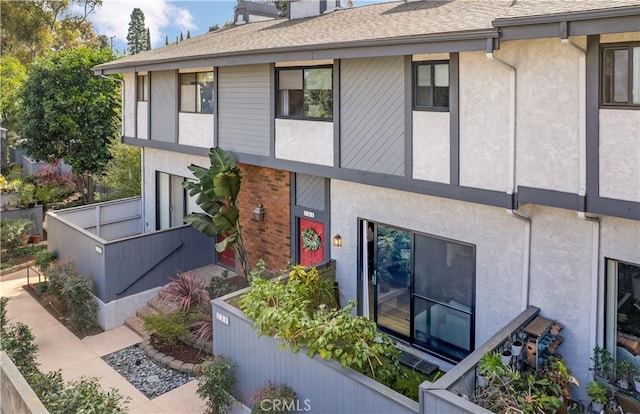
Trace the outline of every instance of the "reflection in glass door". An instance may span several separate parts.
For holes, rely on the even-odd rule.
[[[375,264],[376,294],[376,307],[375,312],[378,325],[406,338],[410,337],[411,295],[411,268],[412,264],[411,245],[411,232],[379,225],[377,227]]]

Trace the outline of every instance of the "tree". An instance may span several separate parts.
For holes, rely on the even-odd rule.
[[[1,122],[4,127],[11,130],[15,123],[15,119],[18,109],[18,102],[17,91],[24,80],[26,76],[26,69],[17,58],[7,55],[3,55],[0,59],[0,79],[3,79],[0,83],[0,110]]]
[[[179,40],[182,41],[184,40],[183,34],[181,30],[180,35],[180,36]]]
[[[141,152],[139,147],[125,145],[114,139],[108,147],[112,157],[107,164],[103,174],[97,181],[102,185],[108,188],[109,191],[107,195],[108,199],[117,199],[141,195]]]
[[[110,158],[109,144],[120,132],[119,122],[120,114],[120,83],[112,79],[107,79],[93,75],[91,67],[112,60],[113,56],[109,49],[97,50],[85,48],[77,48],[60,52],[33,64],[29,69],[25,80],[18,94],[22,102],[18,117],[22,137],[27,139],[26,146],[27,154],[36,160],[50,162],[63,158],[71,167],[79,182],[85,203],[93,200],[92,175],[102,172]]]
[[[224,239],[216,244],[216,251],[222,252],[231,247],[238,256],[245,278],[248,278],[250,267],[242,236],[239,210],[236,206],[237,197],[239,193],[242,179],[241,173],[232,156],[220,148],[216,147],[209,150],[210,168],[205,168],[192,164],[188,168],[194,175],[198,181],[184,181],[183,185],[191,197],[197,196],[196,202],[203,212],[186,215],[184,220],[202,233],[210,237],[225,235]]]
[[[151,44],[150,35],[150,31],[148,27],[147,26],[146,42],[147,40],[146,49],[146,50],[150,50],[152,49]]]
[[[190,32],[188,29],[186,37],[188,39],[192,38],[191,37]]]
[[[220,30],[220,28],[219,24],[215,24],[211,26],[210,26],[208,30],[210,32],[218,30]]]
[[[144,14],[140,8],[134,8],[130,16],[131,19],[129,25],[127,36],[128,54],[136,54],[148,50],[147,29],[145,25],[145,18]]]

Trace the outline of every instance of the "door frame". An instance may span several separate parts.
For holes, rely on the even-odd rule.
[[[290,213],[291,219],[290,223],[291,231],[291,256],[294,264],[299,264],[300,260],[300,254],[299,250],[301,229],[299,227],[299,219],[302,218],[316,221],[323,224],[325,233],[324,252],[325,261],[330,260],[331,256],[331,244],[333,239],[330,216],[331,209],[330,192],[330,179],[324,178],[324,210],[320,210],[301,206],[296,204],[296,174],[291,172],[291,190]]]

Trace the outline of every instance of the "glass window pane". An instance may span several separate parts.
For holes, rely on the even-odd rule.
[[[300,68],[300,70],[279,70],[279,89],[284,89],[303,90],[303,72]]]
[[[316,118],[331,119],[333,114],[332,111],[332,68],[321,68],[319,69],[306,69],[304,73],[304,117]]]
[[[614,102],[624,103],[628,102],[628,89],[629,85],[628,80],[628,68],[629,60],[628,62],[629,55],[628,50],[614,50]]]
[[[449,64],[437,64],[434,66],[435,72],[434,76],[435,80],[435,87],[449,87]]]
[[[632,104],[640,104],[640,47],[634,47],[632,50],[633,55],[632,68]]]
[[[423,86],[430,87],[431,85],[431,65],[422,64],[417,66],[417,86],[419,87]]]
[[[203,73],[198,73],[197,78],[198,96],[199,96],[197,112],[208,113],[213,113],[213,91],[214,81],[213,72],[205,72]]]
[[[190,73],[188,74],[180,74],[180,112],[196,112],[196,73]]]
[[[147,94],[148,86],[147,88],[148,80],[148,76],[146,75],[138,75],[137,80],[137,100],[140,101],[147,101]]]

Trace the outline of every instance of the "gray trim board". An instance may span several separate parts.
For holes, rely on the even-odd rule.
[[[219,74],[218,71],[218,67],[213,67],[214,73],[214,111],[213,140],[212,146],[217,148],[218,144],[219,124],[218,119],[219,121],[219,99],[218,88],[219,84],[218,79]]]
[[[269,153],[271,157],[275,157],[275,149],[276,145],[275,140],[276,133],[275,129],[276,109],[276,94],[275,90],[276,86],[276,81],[275,77],[276,75],[275,64],[269,64],[269,70],[270,74],[269,79]]]
[[[623,218],[637,221],[640,220],[640,202],[635,202],[598,197],[591,197],[587,196],[586,205],[587,203],[587,211],[591,213],[604,215]]]
[[[180,103],[181,99],[180,80],[180,74],[177,70],[174,77],[174,88],[175,98],[174,102],[175,110],[174,114],[175,118],[175,140],[178,144],[180,140],[180,131],[179,126],[180,122]]]
[[[517,191],[517,206],[523,203],[539,204],[547,206],[573,210],[578,210],[579,204],[578,195],[576,194],[552,190],[535,188],[523,186],[518,186]]]
[[[404,175],[412,179],[413,175],[413,115],[412,105],[413,99],[413,76],[412,72],[413,68],[412,61],[412,56],[408,55],[404,57],[404,83],[405,117],[404,121],[405,129],[404,133],[405,137],[404,162]]]
[[[500,26],[502,35],[499,39],[503,41],[510,40],[527,39],[557,37],[562,37],[564,31],[569,36],[575,36],[610,33],[620,33],[638,31],[639,23],[639,15],[625,16],[591,20],[573,21],[544,22],[507,26]]]
[[[133,125],[134,128],[133,135],[138,138],[138,76],[139,76],[137,72],[134,72],[134,80],[133,84],[134,90],[134,116]],[[124,115],[122,116],[123,122],[123,127],[122,129],[124,134]],[[126,97],[126,92],[122,95]],[[126,81],[124,84],[126,89]],[[127,101],[124,98],[123,101]]]
[[[450,76],[449,104],[450,122],[450,185],[459,185],[460,167],[460,161],[459,150],[460,146],[459,125],[459,117],[460,113],[459,102],[459,53],[451,53],[449,58]]]
[[[599,196],[599,83],[599,61],[600,57],[599,48],[599,35],[592,35],[587,37],[586,66],[586,182],[587,194],[590,196]]]
[[[340,124],[341,126],[340,117],[340,81],[341,83],[340,71],[341,61],[338,59],[334,60],[333,71],[333,123],[334,131],[333,148],[334,152],[333,157],[333,165],[336,167],[340,167],[340,148],[341,142],[340,135],[341,131]]]
[[[96,66],[93,70],[95,75],[120,73],[135,71],[152,71],[217,66],[230,66],[263,63],[365,57],[377,57],[432,53],[442,53],[470,51],[485,51],[487,38],[499,38],[498,29],[483,29],[472,31],[414,36],[388,39],[378,39],[347,43],[321,44],[278,48],[259,50],[240,51],[218,54],[161,59],[128,63],[115,63]]]
[[[599,10],[559,13],[537,16],[527,16],[507,18],[499,18],[492,21],[492,26],[502,28],[510,26],[515,26],[558,22],[567,21],[587,20],[618,17],[626,17],[632,15],[640,15],[640,6],[624,6],[620,7]]]
[[[299,263],[299,259],[296,246],[299,244],[299,241],[296,228],[297,218],[297,213],[295,209],[296,205],[296,197],[297,175],[293,172],[290,176],[290,241],[291,239],[290,248],[290,256],[294,263]]]
[[[327,10],[327,0],[319,0],[319,13],[321,14],[325,11]]]

